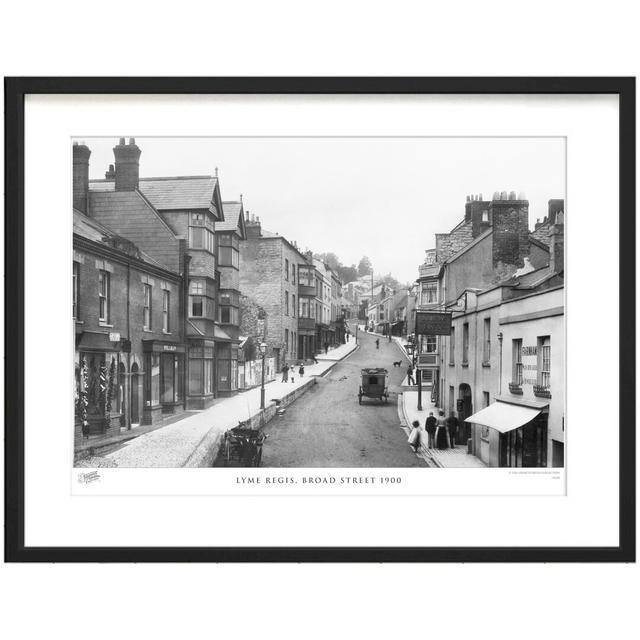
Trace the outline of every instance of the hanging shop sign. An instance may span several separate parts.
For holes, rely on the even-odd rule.
[[[415,333],[419,335],[450,335],[451,331],[452,314],[448,312],[435,312],[416,312],[416,329]]]

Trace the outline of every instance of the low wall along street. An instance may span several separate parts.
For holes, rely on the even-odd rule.
[[[182,466],[187,467],[211,467],[217,455],[222,441],[222,437],[225,431],[237,425],[232,424],[224,427],[218,425],[211,428],[197,446],[193,452]],[[258,428],[264,418],[264,424],[269,423],[276,415],[277,410],[288,406],[316,384],[316,378],[314,377],[305,382],[302,386],[298,387],[282,398],[279,404],[266,400],[269,404],[265,408],[263,417],[263,411],[257,411],[248,418],[252,428]]]

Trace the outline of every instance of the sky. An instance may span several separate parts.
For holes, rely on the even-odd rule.
[[[245,210],[260,218],[263,228],[295,241],[301,249],[335,253],[344,265],[357,264],[363,255],[369,256],[377,276],[390,273],[402,283],[415,281],[426,250],[435,246],[435,233],[446,233],[463,219],[466,195],[481,194],[488,200],[495,191],[524,192],[529,202],[529,227],[546,215],[549,198],[565,198],[565,138],[433,138],[429,137],[303,138],[165,138],[135,137],[141,151],[140,176],[213,175],[218,170],[222,200],[238,200],[242,193]],[[83,138],[91,150],[90,179],[103,178],[109,164],[114,163],[113,150],[118,138]]]

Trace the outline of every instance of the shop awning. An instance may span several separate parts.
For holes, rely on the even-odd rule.
[[[525,425],[541,413],[541,409],[539,409],[501,402],[494,402],[494,403],[465,419],[469,422],[493,428],[501,433],[505,433]]]
[[[114,342],[110,341],[110,336],[106,333],[88,331],[84,331],[80,336],[77,347],[78,351],[107,351],[112,352],[119,351],[119,342]]]

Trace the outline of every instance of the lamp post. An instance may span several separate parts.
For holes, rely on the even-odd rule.
[[[260,407],[263,412],[265,408],[265,358],[267,345],[264,341],[259,345],[259,349],[261,356],[262,362],[261,385],[261,403]]]
[[[502,360],[503,338],[503,332],[498,332],[497,336],[499,343],[499,356],[500,360],[499,367],[499,387],[498,394],[500,395],[502,392]]]

